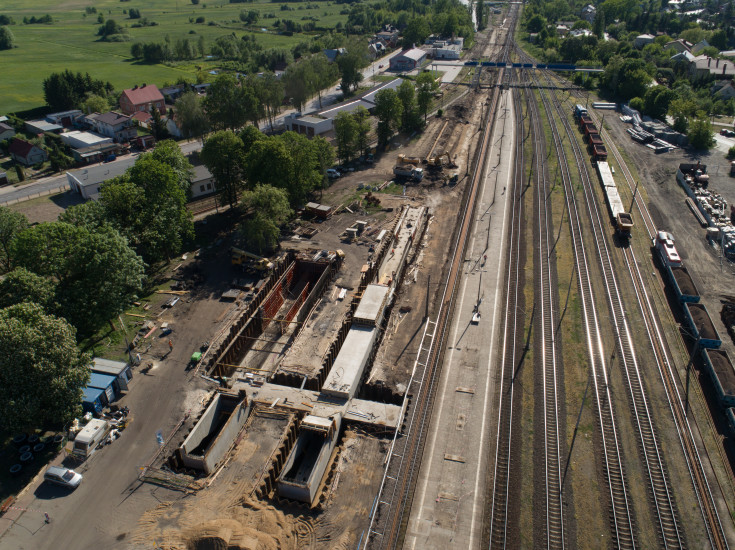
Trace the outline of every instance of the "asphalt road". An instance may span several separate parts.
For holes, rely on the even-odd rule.
[[[218,299],[234,273],[225,254],[220,262],[213,261],[206,265],[207,279],[202,288],[202,298],[191,302],[181,301],[171,313],[165,313],[161,320],[170,320],[173,331],[174,351],[160,359],[168,349],[168,338],[153,337],[154,345],[142,361],[154,360],[154,366],[146,376],[136,367],[129,392],[118,404],[129,406],[132,421],[118,440],[99,450],[78,471],[85,476],[80,486],[72,492],[34,481],[19,498],[16,507],[26,509],[0,537],[0,549],[26,550],[89,549],[127,549],[136,547],[132,539],[139,518],[144,511],[154,508],[162,501],[182,498],[184,494],[137,481],[140,468],[147,463],[158,449],[157,431],[167,437],[187,410],[195,406],[206,388],[211,390],[214,386],[185,370],[190,356],[203,340],[210,340],[219,327],[224,313],[231,305]],[[4,516],[0,521],[0,533],[8,527]],[[51,524],[45,524],[43,513],[49,513]],[[153,547],[149,541],[143,548]]]
[[[510,218],[507,188],[511,185],[513,154],[509,154],[514,138],[514,118],[510,93],[506,92],[500,104],[497,122],[483,176],[484,180],[475,214],[475,222],[465,259],[463,276],[448,341],[435,408],[428,435],[405,540],[404,549],[479,549],[486,492],[485,486],[488,462],[495,448],[486,423],[493,420],[494,370],[499,368],[498,341],[502,336],[502,301],[505,266],[503,261]],[[479,311],[481,318],[477,325],[470,324],[474,309],[480,299]]]

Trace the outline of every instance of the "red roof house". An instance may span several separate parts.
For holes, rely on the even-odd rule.
[[[155,106],[162,115],[166,112],[164,97],[156,85],[144,85],[140,87],[136,86],[131,89],[127,89],[123,91],[119,101],[120,106],[123,113],[130,115],[140,111],[151,112]]]
[[[17,138],[14,139],[9,148],[9,152],[13,160],[14,160],[28,166],[34,165],[48,160],[48,156],[46,152],[30,142]]]

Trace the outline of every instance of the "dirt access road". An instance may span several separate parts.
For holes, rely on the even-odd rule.
[[[169,434],[187,410],[197,407],[209,383],[185,370],[192,351],[216,332],[222,319],[232,304],[220,301],[219,297],[235,273],[230,265],[226,242],[219,247],[207,253],[200,262],[205,281],[171,310],[173,351],[168,354],[168,337],[154,338],[154,345],[142,358],[144,364],[151,360],[154,365],[145,375],[137,367],[128,393],[118,404],[130,407],[132,421],[119,439],[96,453],[80,470],[84,476],[83,484],[72,493],[50,487],[37,481],[30,485],[19,499],[17,506],[29,510],[13,515],[14,523],[0,538],[0,548],[35,550],[67,548],[84,549],[98,548],[121,549],[129,547],[128,534],[133,531],[142,512],[157,505],[160,500],[180,499],[184,494],[137,482],[139,468],[151,458],[158,448],[156,433]],[[43,511],[51,516],[51,524],[44,524]],[[1,521],[7,523],[7,514]]]

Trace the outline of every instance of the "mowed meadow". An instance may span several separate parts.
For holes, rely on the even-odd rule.
[[[16,22],[9,27],[15,38],[15,49],[0,51],[0,114],[23,111],[44,105],[42,82],[51,73],[66,70],[88,72],[93,78],[111,82],[117,91],[143,83],[163,84],[173,83],[183,76],[193,82],[199,72],[217,69],[219,62],[214,59],[201,59],[152,65],[133,60],[129,52],[133,42],[162,42],[168,36],[172,44],[181,39],[187,38],[196,44],[200,36],[204,37],[206,51],[218,36],[234,33],[238,37],[250,32],[264,48],[289,48],[320,33],[295,33],[291,36],[278,35],[271,25],[279,19],[290,19],[297,23],[306,23],[305,17],[315,17],[319,27],[333,28],[339,21],[346,21],[346,15],[339,14],[347,5],[321,1],[288,2],[291,11],[281,11],[282,2],[230,3],[226,0],[207,1],[194,6],[189,0],[135,0],[122,2],[118,0],[84,1],[28,0],[3,0],[0,4],[0,14],[12,17]],[[96,35],[99,27],[98,18],[100,14],[107,20],[113,19],[126,29],[130,40],[123,42],[104,42]],[[140,20],[129,18],[122,10],[139,9],[141,16],[158,25],[136,28],[131,26]],[[239,19],[240,11],[259,11],[260,19],[250,28]],[[47,14],[52,16],[53,24],[23,24],[24,17],[41,17]],[[94,7],[98,13],[85,14],[87,7]],[[204,16],[204,23],[190,22]],[[266,14],[273,14],[276,18],[265,18]]]

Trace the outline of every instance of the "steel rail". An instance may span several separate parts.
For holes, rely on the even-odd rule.
[[[584,243],[579,211],[577,207],[569,165],[559,129],[554,119],[554,108],[552,98],[548,97],[546,92],[542,91],[541,96],[546,110],[549,115],[553,138],[565,190],[565,196],[575,260],[578,285],[580,292],[594,394],[597,407],[597,419],[600,426],[603,466],[609,490],[612,534],[616,548],[636,548],[634,524],[621,456],[618,434],[611,398],[600,324],[589,272],[589,265]],[[580,171],[584,162],[575,153],[575,161]]]
[[[644,387],[630,328],[605,235],[605,227],[610,225],[604,223],[593,190],[593,186],[585,160],[586,156],[581,150],[568,120],[564,114],[561,102],[555,96],[555,104],[569,136],[575,155],[579,161],[580,173],[585,200],[592,224],[595,244],[605,283],[605,290],[611,311],[615,337],[622,365],[622,371],[627,387],[642,460],[648,480],[648,488],[653,501],[660,539],[665,548],[682,548],[684,543],[674,499],[657,436]]]

